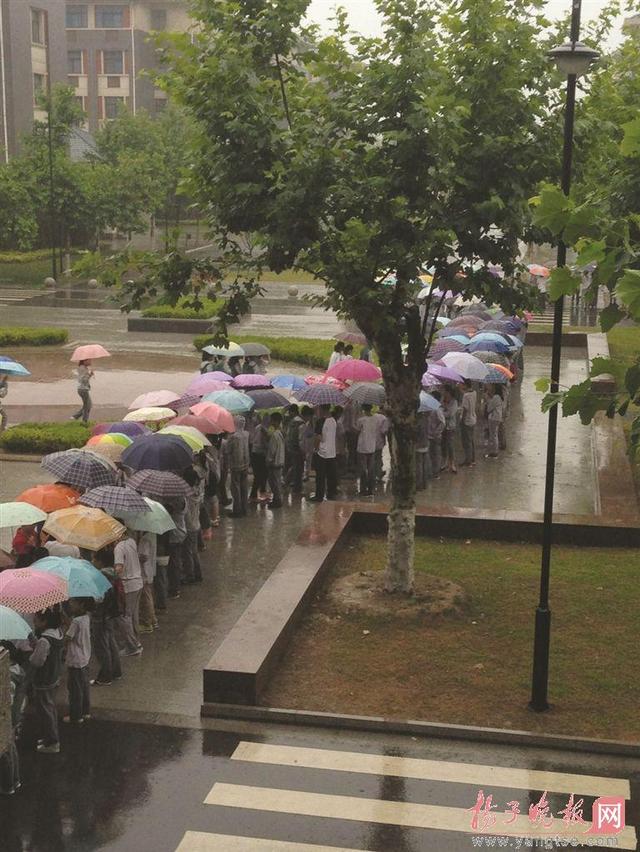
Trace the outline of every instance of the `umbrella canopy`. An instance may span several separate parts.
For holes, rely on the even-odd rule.
[[[337,363],[327,371],[326,375],[343,381],[366,382],[379,380],[382,376],[380,369],[372,363],[357,359],[343,360]]]
[[[227,347],[220,347],[213,345],[203,347],[203,351],[211,355],[217,355],[228,358],[233,357],[242,357],[246,354],[242,346],[230,340]]]
[[[204,417],[215,425],[218,433],[223,432],[231,433],[235,432],[235,425],[231,413],[225,408],[212,402],[204,401],[191,407],[190,412],[195,415]]]
[[[484,363],[503,363],[507,367],[509,363],[507,356],[487,350],[474,350],[473,355]]]
[[[432,346],[429,354],[434,357],[440,357],[448,352],[463,352],[466,344],[464,344],[450,337],[449,338],[437,339]]]
[[[447,327],[437,332],[438,339],[445,339],[452,338],[458,340],[462,338],[468,339],[475,334],[477,329],[474,325],[464,324],[459,324],[455,327],[451,323]]]
[[[232,389],[223,391],[219,391],[208,394],[204,397],[203,402],[212,402],[226,409],[233,414],[243,414],[252,410],[255,404],[253,400],[247,395]]]
[[[172,409],[176,413],[181,409],[187,409],[200,401],[202,395],[194,393],[185,393],[173,402],[168,403],[167,407]],[[225,387],[221,382],[221,389]]]
[[[96,456],[101,458],[105,463],[114,464],[121,461],[121,457],[125,448],[122,444],[100,442],[88,448],[87,447],[83,448],[89,452],[93,452]]]
[[[104,434],[110,434],[114,433],[126,435],[132,439],[144,434],[149,434],[151,430],[143,424],[138,422],[128,422],[122,421],[122,422],[99,424],[92,429],[92,436]]]
[[[193,458],[193,451],[178,436],[154,434],[138,438],[130,447],[126,448],[122,455],[122,463],[135,470],[149,469],[162,470],[183,470],[191,465]]]
[[[455,353],[451,352],[443,356],[440,362],[453,369],[464,378],[469,380],[482,381],[488,373],[488,368],[479,360],[469,353]]]
[[[247,395],[252,399],[256,410],[262,410],[287,407],[290,404],[288,398],[276,389],[269,388],[258,389],[247,391]]]
[[[442,364],[434,363],[429,365],[425,376],[428,374],[441,381],[459,383],[463,383],[464,379],[458,372],[453,369]]]
[[[151,391],[140,395],[128,406],[128,410],[137,410],[149,407],[160,407],[167,406],[179,399],[180,395],[168,390]]]
[[[493,331],[511,334],[517,334],[522,330],[524,323],[517,317],[512,317],[503,319],[487,321],[481,328],[481,332]]]
[[[275,376],[271,378],[271,383],[273,387],[279,388],[283,388],[291,390],[297,390],[305,387],[306,383],[302,377],[291,374],[280,374],[282,375]]]
[[[491,331],[480,330],[472,337],[472,342],[484,341],[491,342],[505,343],[509,344],[511,342],[508,334]]]
[[[361,332],[344,331],[334,335],[334,339],[355,345],[363,346],[367,344],[367,337]]]
[[[366,382],[364,383],[357,383],[353,385],[344,392],[349,399],[361,404],[366,404],[379,406],[384,404],[386,400],[386,392],[384,386],[373,382]]]
[[[224,430],[218,427],[215,422],[204,416],[200,416],[192,414],[186,414],[175,418],[169,423],[165,429],[170,426],[189,426],[199,431],[202,435],[219,434]]]
[[[28,502],[15,501],[0,504],[0,528],[17,527],[25,525],[32,525],[46,520],[47,516],[45,512]]]
[[[69,596],[67,583],[59,577],[29,568],[19,569],[9,569],[0,573],[0,604],[21,613],[34,613],[48,608],[67,600]]]
[[[47,513],[71,506],[78,502],[80,493],[74,489],[62,484],[43,484],[23,491],[15,500],[28,503]]]
[[[142,531],[146,531],[161,535],[176,528],[175,524],[167,510],[162,504],[147,497],[142,497],[147,506],[147,512],[135,513],[121,512],[116,516],[131,530]]]
[[[514,378],[514,373],[505,366],[501,364],[495,363],[488,363],[487,366],[492,369],[498,370],[500,372],[510,381]]]
[[[112,472],[112,474],[117,475],[117,467],[110,457],[106,456],[100,451],[104,448],[112,449],[117,448],[120,452],[123,448],[119,445],[103,444],[99,444],[92,447],[83,446],[74,451],[86,455],[96,461],[108,470]]]
[[[91,597],[95,599],[101,599],[111,587],[111,583],[102,573],[86,560],[69,557],[46,557],[34,563],[32,567],[36,570],[58,577],[67,583],[69,597]]]
[[[67,450],[46,455],[41,462],[42,467],[53,475],[60,481],[82,490],[86,490],[103,485],[113,485],[116,481],[116,470],[90,452],[84,452],[80,450]]]
[[[487,365],[488,369],[488,373],[481,381],[487,384],[507,384],[509,380],[506,375],[497,368],[491,365]]]
[[[344,405],[346,400],[345,395],[337,388],[329,384],[315,384],[294,392],[294,395],[299,401],[304,402],[312,406],[319,405],[326,405],[335,404]]]
[[[101,509],[113,516],[122,511],[133,512],[143,512],[147,510],[144,500],[137,492],[130,488],[118,486],[102,486],[87,492],[81,497],[79,502],[84,505]]]
[[[551,275],[550,269],[545,266],[540,265],[536,264],[528,264],[527,268],[530,274],[536,276],[547,278]]]
[[[226,389],[232,381],[232,376],[216,371],[208,373],[199,374],[190,382],[186,389],[185,393],[194,395],[203,396],[208,393]],[[225,376],[224,380],[219,377]]]
[[[270,380],[267,376],[258,374],[242,374],[232,379],[231,387],[235,389],[246,390],[264,388],[270,388],[271,384]]]
[[[252,342],[247,343],[243,342],[242,346],[245,356],[253,357],[268,356],[271,354],[271,350],[262,343]]]
[[[150,470],[139,470],[128,479],[128,486],[145,495],[162,500],[174,497],[183,497],[189,493],[189,487],[183,479],[175,474],[168,471]]]
[[[472,340],[466,347],[468,352],[472,353],[476,351],[487,351],[500,353],[502,354],[509,351],[512,347],[508,345],[505,341],[496,341],[483,339],[485,340]]]
[[[99,344],[88,344],[76,348],[73,353],[70,360],[73,362],[77,362],[85,360],[92,360],[110,356],[110,354],[104,347]]]
[[[429,391],[439,388],[442,384],[441,380],[440,380],[431,374],[426,371],[423,375],[421,382],[423,389]]]
[[[32,628],[17,612],[5,606],[0,606],[0,640],[13,642],[21,640],[26,640],[32,632]]]
[[[205,435],[196,428],[184,425],[176,425],[172,426],[168,425],[161,430],[158,434],[163,434],[174,435],[186,442],[194,453],[198,453],[206,446],[211,446],[211,442],[205,437]]]
[[[85,446],[90,447],[101,445],[117,445],[124,448],[130,445],[134,439],[124,434],[114,433],[105,433],[107,434],[93,436],[86,442]]]
[[[452,328],[463,326],[474,326],[478,327],[482,326],[485,321],[479,316],[470,314],[462,314],[451,320],[447,327]]]
[[[171,419],[175,416],[175,412],[171,409],[167,407],[147,407],[129,412],[124,418],[125,421],[146,422],[159,422],[163,420]]]
[[[30,371],[21,364],[8,356],[0,355],[0,375],[23,376],[27,376],[31,375]]]
[[[126,530],[120,523],[100,509],[77,504],[71,508],[60,510],[51,514],[44,526],[44,531],[49,533],[63,544],[72,544],[93,551],[97,551],[120,538]]]
[[[420,391],[418,412],[422,413],[436,410],[441,408],[441,403],[428,393],[424,391]]]

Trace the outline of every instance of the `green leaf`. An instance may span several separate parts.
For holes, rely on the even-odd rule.
[[[549,378],[543,377],[535,381],[535,388],[538,392],[545,393],[547,392],[550,386],[551,382]]]
[[[603,332],[607,332],[625,317],[625,315],[616,304],[610,304],[600,313],[600,325]]]
[[[573,245],[581,238],[591,236],[595,236],[598,230],[597,226],[598,210],[596,206],[592,204],[585,204],[573,211],[563,231],[563,239],[569,245]]]
[[[605,259],[606,240],[595,240],[591,241],[585,240],[581,240],[577,247],[579,252],[576,261],[576,266],[581,267],[586,266],[592,263],[598,263]]]
[[[553,269],[550,276],[548,290],[549,296],[552,301],[556,301],[561,296],[565,296],[572,295],[577,292],[581,283],[581,278],[573,274],[568,267],[564,266]]]
[[[592,391],[591,380],[588,379],[583,382],[572,387],[566,393],[564,397],[563,408],[563,417],[570,416],[578,413]]]
[[[631,398],[634,398],[640,389],[640,364],[636,364],[627,369],[625,380],[625,386]]]
[[[557,405],[562,403],[565,397],[566,392],[562,391],[563,392],[552,393],[548,393],[543,399],[541,408],[544,413],[548,412],[552,408]]]
[[[565,195],[559,187],[549,184],[545,184],[542,189],[540,195],[534,198],[529,202],[534,206],[533,221],[536,226],[547,229],[554,235],[559,235],[567,224],[569,220],[574,203]]]
[[[619,281],[616,287],[615,294],[619,301],[623,303],[631,317],[637,321],[640,321],[640,270],[632,269],[627,269],[622,277]]]
[[[627,157],[640,155],[640,117],[639,117],[621,126],[624,131],[624,136],[620,146],[621,153]]]

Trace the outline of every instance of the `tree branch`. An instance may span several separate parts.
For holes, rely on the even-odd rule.
[[[277,68],[283,104],[287,123],[290,131],[292,130],[292,126],[284,80],[280,60],[279,55],[276,51],[275,58]]]

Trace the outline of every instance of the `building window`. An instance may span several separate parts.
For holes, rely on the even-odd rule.
[[[128,26],[128,6],[121,5],[115,6],[98,6],[95,7],[95,20],[96,28],[123,28]]]
[[[118,76],[107,76],[107,88],[120,88],[121,84],[121,78]]]
[[[83,29],[88,27],[88,7],[85,5],[73,4],[66,6],[66,27],[72,29]]]
[[[151,9],[151,29],[155,31],[162,31],[167,29],[167,10],[160,8],[158,9]]]
[[[39,97],[45,93],[46,85],[46,76],[42,74],[33,73],[33,80],[34,104],[38,105],[38,101]]]
[[[123,51],[111,50],[105,50],[103,53],[103,74],[124,74],[124,56]]]
[[[113,119],[117,118],[125,101],[124,97],[108,96],[104,98],[104,114],[106,119]]]
[[[45,12],[41,10],[31,9],[31,31],[32,43],[40,45],[45,45],[45,34],[46,30],[45,23]]]
[[[84,101],[84,97],[80,96],[76,96],[75,99],[77,105],[83,112],[83,114],[85,110]],[[79,123],[81,123],[84,119],[84,115],[83,117]]]
[[[82,50],[70,50],[68,53],[68,74],[77,75],[83,74]]]

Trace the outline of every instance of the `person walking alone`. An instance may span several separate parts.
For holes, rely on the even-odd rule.
[[[84,423],[88,422],[92,406],[92,402],[90,394],[91,383],[94,373],[92,369],[90,360],[80,360],[76,371],[77,383],[77,392],[82,401],[82,407],[71,418],[77,420],[81,419]]]

